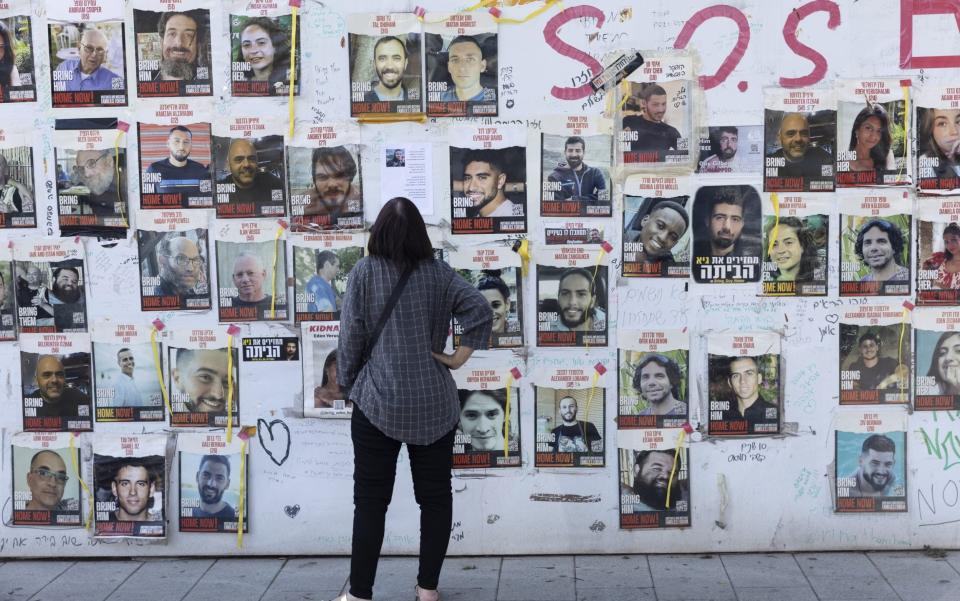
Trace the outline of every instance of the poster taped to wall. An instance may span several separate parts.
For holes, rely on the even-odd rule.
[[[0,127],[0,229],[33,228],[37,226],[36,211],[36,200],[34,170],[34,142],[35,134],[32,130],[15,126]],[[57,168],[57,176],[58,182],[66,173]]]
[[[843,413],[835,419],[835,509],[836,513],[895,512],[907,512],[906,466],[907,458],[906,432],[907,424],[906,414],[886,412],[867,413]]]
[[[291,59],[295,65],[293,95],[299,95],[301,83],[301,28],[296,29],[297,40],[292,39],[292,16],[288,3],[265,4],[248,0],[234,0],[229,18],[230,34],[231,91],[233,96],[277,96],[288,97],[290,93],[290,81]],[[295,47],[292,57],[290,51]]]
[[[918,309],[913,315],[915,359],[915,385],[914,410],[952,411],[960,409],[960,330],[960,317],[955,310],[937,309]]]
[[[534,385],[535,397],[536,447],[535,467],[561,467],[580,468],[601,467],[605,465],[605,442],[607,437],[605,404],[606,393],[612,381],[612,357],[608,355],[599,359],[593,367],[538,367],[531,376]]]
[[[93,354],[94,394],[96,409],[96,422],[148,422],[163,421],[165,417],[164,402],[154,360],[154,349],[150,339],[151,327],[140,324],[106,320],[94,323],[91,333]],[[163,356],[162,348],[158,341],[157,346],[160,362]]]
[[[875,189],[868,191],[844,191],[839,194],[841,210],[841,255],[840,296],[906,296],[910,294],[912,254],[911,223],[912,207],[909,192],[893,189]]]
[[[908,127],[907,101],[908,92],[899,80],[846,80],[838,83],[837,142],[837,185],[841,187],[848,186],[874,186],[911,185],[913,172],[912,149]]]
[[[617,339],[619,359],[618,368],[618,407],[617,424],[619,430],[639,428],[675,428],[683,426],[689,418],[689,335],[686,331],[674,330],[651,331],[619,330]]]
[[[854,306],[840,311],[839,330],[840,405],[909,403],[911,388],[911,375],[910,368],[913,356],[911,350],[912,328],[908,318],[904,318],[904,309],[896,304],[874,304]]]
[[[208,96],[213,95],[211,44],[211,8],[219,4],[209,0],[190,0],[168,5],[177,8],[166,11],[156,11],[158,3],[150,0],[133,0],[133,18],[137,63],[137,94],[139,98],[158,97],[185,97]]]
[[[209,111],[193,103],[184,102],[170,103],[139,101],[138,106],[138,119],[137,128],[139,155],[140,191],[140,209],[213,208],[212,157],[212,141]]]
[[[392,113],[415,114],[424,112],[422,88],[423,84],[421,65],[422,49],[421,26],[414,13],[395,13],[391,14],[351,14],[347,16],[350,86],[350,117]]]
[[[487,301],[493,313],[493,323],[489,349],[523,347],[523,300],[520,256],[507,245],[462,246],[461,248],[450,252],[447,261],[466,281],[478,289]],[[452,326],[454,347],[459,347],[462,327],[454,317]]]
[[[542,219],[541,242],[546,246],[564,245],[571,246],[599,246],[603,244],[607,236],[613,236],[613,227],[609,220],[595,219],[574,220]]]
[[[960,304],[960,223],[960,199],[948,198],[939,199],[924,198],[915,208],[917,242],[916,247],[917,259],[916,296],[917,306],[955,306]]]
[[[213,427],[226,427],[228,423],[228,414],[232,414],[233,427],[239,427],[239,400],[242,388],[239,379],[238,355],[236,347],[228,347],[228,335],[224,327],[216,329],[183,329],[165,332],[165,343],[169,378],[168,385],[172,409],[170,422],[172,426]]]
[[[563,117],[547,117],[545,125],[545,130],[541,135],[541,181],[540,214],[544,217],[612,217],[612,187],[610,173],[612,166],[612,125],[610,121],[596,116],[571,115]]]
[[[690,277],[690,254],[689,179],[670,176],[657,177],[635,174],[628,177],[624,183],[623,210],[623,277]]]
[[[836,93],[831,89],[790,89],[770,88],[764,90],[764,127],[765,149],[764,192],[832,192],[835,187],[836,139]]]
[[[653,529],[691,526],[689,448],[685,446],[677,447],[678,430],[634,430],[617,432],[619,488],[619,529]]]
[[[598,248],[586,247],[562,246],[542,249],[537,255],[536,276],[537,304],[537,346],[546,347],[578,346],[587,347],[606,346],[608,342],[608,255]]]
[[[296,323],[304,321],[339,321],[340,311],[350,272],[359,260],[363,258],[366,247],[366,235],[361,233],[328,232],[324,233],[307,233],[295,237],[293,248],[295,310],[294,314]]]
[[[433,117],[492,117],[498,114],[498,45],[497,24],[493,16],[485,12],[475,11],[459,13],[427,13],[424,19],[424,36],[427,88],[427,115]]]
[[[211,307],[211,300],[207,214],[180,210],[139,211],[137,237],[140,278],[141,311],[206,310]]]
[[[303,412],[306,417],[341,418],[349,418],[352,412],[353,402],[345,398],[345,391],[341,389],[337,381],[337,354],[340,322],[326,323],[305,323],[301,323],[301,335],[303,359]]]
[[[248,448],[237,435],[228,444],[225,433],[183,433],[178,435],[179,481],[179,532],[237,532],[239,528],[240,508],[243,507],[243,532],[249,532],[249,480],[247,476],[249,469]]]
[[[770,331],[750,333],[711,333],[706,336],[709,400],[708,407],[709,411],[708,432],[713,436],[769,435],[779,433],[783,417],[782,408],[783,393],[781,347],[781,337],[778,333]]]
[[[283,229],[283,224],[270,220],[221,223],[216,242],[219,312],[220,322],[261,321],[284,321],[288,320],[285,241],[282,232],[277,239],[278,229]]]
[[[18,309],[16,304],[18,280],[14,266],[12,248],[8,245],[0,248],[0,341],[7,341],[16,340],[17,336],[16,322],[18,313]]]
[[[70,447],[71,433],[17,433],[12,436],[12,488],[13,510],[11,524],[15,526],[46,526],[79,527],[81,523],[81,485],[77,469],[81,462],[80,449]]]
[[[36,87],[36,63],[33,50],[34,28],[35,24],[31,14],[31,2],[27,0],[9,0],[0,11],[0,24],[5,29],[7,47],[4,53],[9,59],[9,72],[0,78],[0,103],[32,102],[37,100]]]
[[[232,115],[228,118],[219,118],[212,125],[213,140],[214,176],[216,183],[216,214],[218,218],[240,218],[281,217],[286,214],[286,196],[283,128],[276,118],[265,116],[248,116]]]
[[[761,279],[761,249],[762,235],[761,198],[756,188],[750,185],[724,185],[720,186],[705,186],[698,189],[694,197],[692,212],[693,248],[692,271],[695,282],[714,284],[733,284],[757,282]]]
[[[918,87],[913,100],[916,108],[917,186],[919,192],[923,194],[956,194],[960,189],[960,123],[960,110],[957,106],[955,89],[951,87],[942,87],[931,83]]]
[[[452,372],[457,386],[460,403],[460,417],[454,442],[453,469],[473,469],[515,467],[521,467],[521,443],[519,417],[521,413],[518,379],[523,376],[520,370],[522,362],[511,355],[494,351],[481,356],[476,355],[459,369]]]
[[[363,198],[360,137],[359,130],[355,125],[347,123],[327,124],[304,124],[296,130],[286,150],[287,175],[290,191],[290,213],[293,232],[323,230],[355,230],[363,228]]]
[[[67,334],[23,334],[20,338],[20,367],[24,431],[91,431],[93,426],[90,338],[86,333]]]
[[[752,174],[761,172],[764,158],[763,127],[759,125],[720,125],[708,127],[707,138],[700,138],[700,153],[697,172],[703,174]]]
[[[834,241],[830,237],[830,215],[833,204],[830,199],[811,194],[779,194],[777,199],[779,215],[769,212],[764,216],[762,252],[764,258],[762,276],[763,294],[771,296],[826,296],[828,292],[828,277],[829,253]]]
[[[93,470],[94,474],[93,493],[95,500],[94,525],[94,536],[106,538],[121,537],[144,538],[164,538],[166,534],[165,502],[168,489],[165,456],[168,436],[161,434],[136,434],[110,435],[101,433],[93,441]]]
[[[16,294],[18,310],[18,328],[20,333],[81,332],[87,331],[85,288],[84,247],[79,239],[70,238],[55,240],[19,241],[13,248],[16,276]]]

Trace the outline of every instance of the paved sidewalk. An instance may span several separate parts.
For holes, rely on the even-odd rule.
[[[446,601],[948,601],[960,601],[960,552],[936,553],[900,552],[848,553],[562,556],[448,558],[441,581],[441,591]],[[331,599],[343,590],[349,566],[346,558],[154,559],[122,560],[29,560],[0,562],[0,601],[308,601]],[[374,597],[379,601],[412,601],[416,570],[415,558],[384,558],[381,563]]]

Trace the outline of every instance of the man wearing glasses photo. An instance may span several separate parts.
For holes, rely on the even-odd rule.
[[[114,151],[110,149],[103,150],[81,150],[77,152],[76,157],[77,176],[80,184],[88,189],[88,194],[80,195],[80,214],[91,214],[101,216],[116,216],[121,214],[123,201],[117,185]],[[120,159],[124,158],[122,153]]]
[[[48,450],[44,450],[36,453],[31,460],[30,469],[26,476],[27,484],[30,491],[31,499],[26,505],[24,509],[36,511],[63,511],[68,510],[67,503],[63,498],[65,487],[68,480],[65,463],[58,453]]]
[[[156,246],[156,254],[159,271],[160,282],[154,291],[154,296],[177,296],[181,297],[208,294],[207,284],[203,275],[204,260],[200,254],[200,249],[194,241],[176,231],[165,236]]]
[[[102,66],[107,57],[108,40],[104,33],[96,29],[85,29],[79,39],[78,46],[78,57],[65,59],[56,69],[58,73],[54,75],[54,91],[62,91],[71,92],[115,90],[114,81],[123,77]]]

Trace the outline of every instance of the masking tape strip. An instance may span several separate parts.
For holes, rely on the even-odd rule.
[[[681,429],[679,435],[678,441],[676,446],[674,460],[668,483],[665,506],[669,509],[671,506],[671,498],[672,486],[675,476],[677,470],[677,466],[680,459],[680,452],[682,448],[686,434],[685,430]]]
[[[296,67],[296,46],[297,38],[298,6],[291,6],[291,38],[290,61],[289,83],[288,104],[288,117],[289,123],[288,138],[292,139],[294,132],[295,115],[294,104],[294,95]]]
[[[245,437],[241,442],[240,461],[240,484],[238,510],[237,549],[242,548],[243,542],[244,527],[246,491],[246,467],[247,441]]]
[[[163,400],[169,414],[172,419],[172,408],[170,403],[168,391],[165,384],[162,372],[161,360],[159,346],[156,339],[157,329],[154,327],[151,331],[150,338],[152,347],[154,364],[157,377],[159,382]]]
[[[272,319],[276,318],[277,281],[277,266],[279,250],[279,240],[284,230],[283,226],[279,227],[275,236],[273,257],[272,264],[272,281],[271,286],[272,290],[271,305],[271,310],[270,314]]]
[[[228,384],[227,407],[227,441],[229,444],[232,440],[233,428],[233,404],[234,392],[233,369],[233,335],[229,333],[228,338],[227,354],[228,356]]]
[[[74,470],[77,475],[81,485],[86,494],[87,494],[89,509],[84,528],[88,530],[91,528],[93,522],[94,502],[94,495],[84,480],[81,473],[77,457],[77,450],[75,444],[76,434],[71,433],[69,446],[72,465]]]

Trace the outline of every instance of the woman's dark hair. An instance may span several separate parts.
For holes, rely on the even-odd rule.
[[[5,24],[0,20],[0,39],[5,45],[3,58],[0,61],[0,85],[7,89],[11,84],[11,77],[13,69],[15,65],[15,50],[12,42],[13,37]]]
[[[395,197],[388,201],[381,210],[370,231],[368,250],[370,255],[380,257],[392,262],[402,269],[415,267],[420,261],[432,261],[434,257],[433,251],[422,216],[414,203],[405,197]]]
[[[766,235],[769,240],[774,223],[776,223],[778,228],[787,227],[795,230],[802,252],[799,267],[795,280],[803,282],[813,280],[815,271],[820,261],[817,254],[817,244],[813,234],[800,218],[794,217],[783,217],[777,222],[772,222],[766,227]],[[769,245],[764,250],[765,260],[771,261],[768,251]]]
[[[337,352],[338,351],[334,350],[329,353],[325,359],[322,370],[322,374],[321,387],[327,386],[329,380],[328,378],[327,371],[330,365],[337,363]]]
[[[269,36],[274,49],[274,57],[269,78],[270,83],[285,82],[289,80],[290,58],[291,45],[288,33],[273,19],[266,17],[252,17],[244,22],[239,33],[240,37],[246,29],[253,26],[263,29]],[[234,60],[239,63],[243,63],[242,42],[240,42]],[[251,68],[243,72],[246,79],[252,79],[254,72],[251,65]]]
[[[959,238],[960,238],[960,226],[955,222],[950,222],[944,229],[941,236],[944,241],[948,234],[951,234]],[[951,260],[953,256],[945,246],[943,252],[947,260]]]
[[[933,347],[930,364],[926,376],[934,378],[936,382],[941,388],[941,392],[947,392],[943,389],[944,379],[939,370],[938,361],[938,351],[941,345],[948,339],[954,336],[960,336],[960,332],[954,331],[949,331],[941,334]]]
[[[873,103],[861,110],[855,119],[852,128],[849,146],[849,150],[855,150],[858,141],[857,136],[857,130],[869,117],[875,117],[881,122],[881,139],[870,151],[870,157],[873,163],[874,169],[882,169],[886,167],[887,156],[891,147],[892,141],[889,130],[889,118],[884,108],[879,103]],[[864,157],[856,157],[860,159]]]

